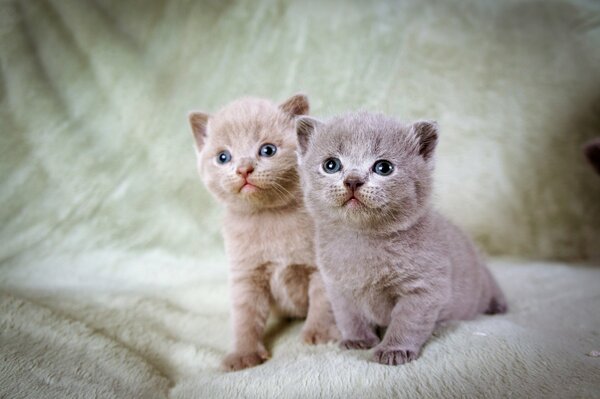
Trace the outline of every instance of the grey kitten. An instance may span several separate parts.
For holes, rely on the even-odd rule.
[[[343,115],[324,123],[309,117],[298,117],[296,125],[300,148],[300,161],[306,203],[317,224],[318,261],[333,308],[336,321],[343,335],[342,347],[348,349],[366,349],[376,346],[373,359],[381,364],[397,365],[416,359],[438,323],[452,319],[470,319],[481,313],[493,314],[506,312],[507,306],[504,295],[487,268],[472,241],[454,225],[431,208],[430,199],[432,189],[433,155],[438,139],[438,127],[435,122],[421,121],[408,125],[380,114],[361,112]],[[376,332],[376,327],[388,327],[381,341]]]

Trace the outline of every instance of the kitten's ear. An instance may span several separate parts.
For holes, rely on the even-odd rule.
[[[322,124],[322,122],[314,118],[306,116],[301,116],[296,119],[296,131],[298,139],[300,153],[303,155],[306,153],[310,139],[317,127]]]
[[[438,136],[439,128],[437,122],[433,121],[418,121],[412,124],[412,129],[416,134],[419,139],[419,154],[427,160],[431,158],[438,141]]]
[[[309,112],[309,101],[307,96],[303,94],[296,94],[285,101],[279,105],[280,109],[294,117],[300,115],[307,115]]]
[[[193,111],[195,112],[189,112],[188,116],[198,151],[202,149],[206,136],[206,129],[209,117],[207,113]]]

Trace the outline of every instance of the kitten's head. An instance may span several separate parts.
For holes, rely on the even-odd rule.
[[[296,124],[300,151],[300,168],[305,186],[305,197],[307,206],[320,220],[339,221],[356,228],[407,229],[427,210],[432,185],[433,153],[437,142],[438,128],[436,122],[420,121],[408,125],[380,114],[359,112],[346,114],[324,123],[309,117],[299,117]]]
[[[198,170],[207,187],[217,198],[233,208],[246,210],[270,208],[283,206],[297,200],[298,179],[297,168],[297,139],[294,127],[294,118],[298,115],[307,114],[309,108],[308,99],[303,95],[296,95],[277,106],[264,99],[250,98],[240,99],[226,106],[213,115],[197,112],[190,113],[189,118],[195,140]]]

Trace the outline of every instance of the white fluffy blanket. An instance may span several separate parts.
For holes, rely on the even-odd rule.
[[[193,260],[150,254],[143,257],[98,253],[89,255],[92,259],[56,258],[34,268],[19,268],[7,272],[20,289],[4,293],[0,305],[0,396],[10,398],[32,397],[49,398],[85,397],[148,398],[157,397],[182,398],[251,397],[311,398],[460,397],[537,397],[541,398],[600,397],[600,358],[591,356],[600,350],[599,290],[600,268],[552,263],[494,260],[491,265],[510,299],[510,313],[499,316],[482,316],[473,321],[450,324],[439,329],[426,347],[421,358],[407,365],[396,367],[383,366],[369,361],[370,351],[342,351],[334,345],[308,346],[300,342],[301,323],[273,320],[267,332],[267,343],[273,358],[262,366],[235,373],[222,373],[218,368],[220,360],[230,346],[226,278],[223,264],[200,265]],[[85,269],[80,266],[101,258],[120,266],[107,271],[103,263]]]

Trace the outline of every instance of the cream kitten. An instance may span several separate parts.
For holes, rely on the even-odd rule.
[[[227,254],[230,262],[230,284],[234,338],[234,350],[223,361],[224,370],[237,370],[260,364],[270,356],[263,345],[263,332],[270,308],[285,316],[307,318],[302,333],[304,341],[315,344],[336,339],[339,335],[321,278],[315,265],[314,224],[304,208],[297,170],[297,140],[294,127],[294,116],[308,113],[309,103],[304,95],[296,95],[277,107],[267,100],[250,98],[240,99],[228,105],[212,116],[199,112],[192,112],[189,117],[196,143],[197,163],[200,175],[207,187],[227,208],[223,229]]]
[[[341,346],[348,349],[376,347],[373,360],[383,364],[396,365],[416,359],[438,323],[449,319],[470,319],[481,313],[503,313],[507,308],[504,295],[488,270],[471,240],[455,226],[432,209],[430,203],[434,150],[439,135],[436,123],[424,121],[406,125],[382,115],[362,112],[348,114],[324,123],[308,117],[298,117],[297,126],[301,156],[300,168],[305,190],[306,205],[316,220],[318,262],[343,340]],[[375,331],[375,327],[388,327],[381,341]]]

